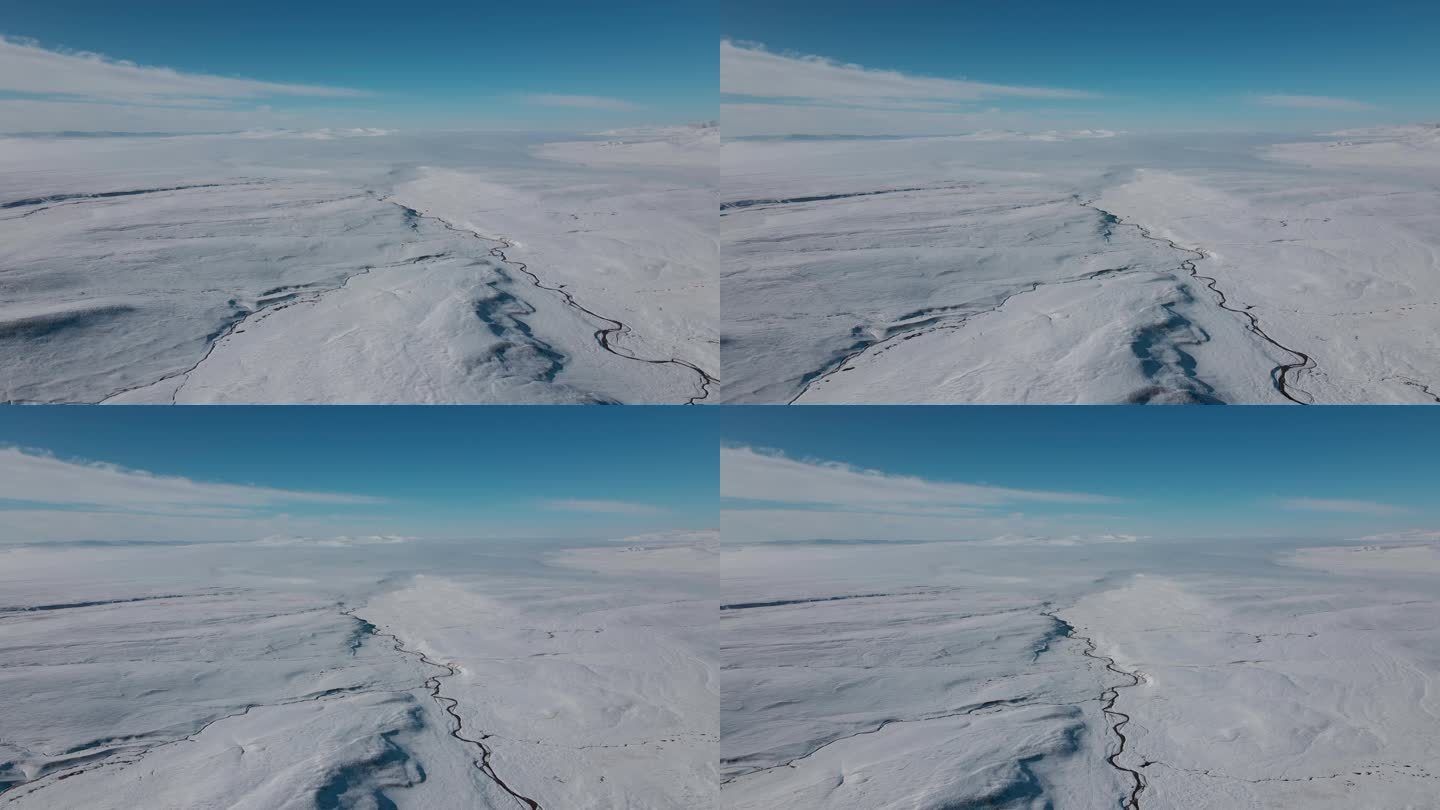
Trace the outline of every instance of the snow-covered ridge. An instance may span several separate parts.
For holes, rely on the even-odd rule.
[[[903,555],[871,546],[727,544],[722,553],[722,790],[727,807],[847,810],[894,806],[1180,810],[1187,809],[1429,807],[1440,772],[1433,726],[1440,717],[1440,635],[1429,616],[1440,607],[1434,531],[1366,538],[1358,546],[1312,548],[1191,541],[1078,548],[936,544],[910,546]]]
[[[710,634],[717,601],[690,576],[659,568],[613,576],[544,565],[533,544],[435,543],[374,544],[338,564],[334,550],[310,542],[205,544],[179,547],[17,548],[0,565],[0,689],[17,698],[0,707],[0,804],[8,808],[260,807],[437,810],[502,807],[656,810],[716,807],[717,676]]]
[[[1416,127],[1342,144],[1258,145],[1254,137],[1164,135],[1079,138],[1060,151],[1031,141],[937,138],[897,140],[732,141],[723,144],[721,193],[726,401],[736,403],[1440,403],[1436,256],[1440,256],[1435,129]]]
[[[161,138],[0,139],[0,401],[34,402],[537,403],[707,401],[718,373],[716,262],[711,213],[713,162],[633,154],[620,165],[595,168],[535,159],[533,136],[457,134],[403,135],[376,129]]]

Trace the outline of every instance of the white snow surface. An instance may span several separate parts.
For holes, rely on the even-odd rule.
[[[913,139],[737,140],[723,144],[721,189],[724,401],[739,403],[1435,403],[1440,395],[1440,141],[1428,126],[1282,144],[1259,136],[1139,136],[1016,138],[1001,134]]]
[[[1440,603],[1434,576],[1434,538],[1367,542],[1353,546],[1298,547],[1294,542],[1175,542],[1093,546],[1085,549],[969,544],[747,544],[727,539],[721,556],[722,794],[728,807],[859,808],[1174,808],[1433,808],[1440,750],[1433,732],[1440,713],[1440,631],[1431,619]],[[1413,567],[1423,548],[1428,566]]]
[[[492,403],[680,403],[705,399],[718,370],[717,248],[713,233],[714,161],[648,161],[642,153],[620,165],[582,165],[604,147],[598,140],[567,144],[571,162],[542,158],[549,136],[482,134],[404,135],[368,130],[168,137],[7,138],[0,144],[0,399],[27,402]]]
[[[0,713],[0,805],[18,808],[514,808],[705,808],[716,802],[718,679],[710,638],[716,606],[712,577],[655,565],[642,572],[582,573],[554,563],[588,549],[535,541],[468,543],[414,541],[353,548],[269,544],[17,546],[0,549],[0,683],[8,698]]]
[[[1060,635],[1061,623],[1046,615],[1043,597],[1008,576],[997,578],[968,570],[966,544],[792,545],[732,545],[727,539],[721,561],[722,791],[726,807],[863,808],[1109,808],[1124,785],[1103,760],[1106,743],[1098,698],[1107,679],[1097,663],[1079,655],[1080,643]]]

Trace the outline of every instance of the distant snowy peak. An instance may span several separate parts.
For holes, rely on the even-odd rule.
[[[616,546],[573,549],[552,555],[551,562],[562,566],[604,573],[621,574],[661,574],[691,576],[707,576],[713,573],[713,567],[720,550],[720,536],[718,530],[678,530],[642,534],[615,539]]]
[[[983,130],[954,137],[962,140],[981,141],[1013,141],[1046,142],[1111,138],[1125,133],[1116,131],[1100,129],[1054,130],[1035,132],[1026,132],[1011,130]]]
[[[374,545],[391,545],[409,542],[418,539],[410,536],[392,535],[339,536],[322,538],[284,535],[274,535],[256,541],[256,545],[267,546],[305,546],[339,548]]]
[[[719,121],[708,121],[703,122],[678,125],[646,126],[612,129],[594,133],[599,136],[621,139],[628,141],[643,140],[693,140],[719,137]]]
[[[653,127],[641,127],[609,130],[595,134],[611,139],[599,145],[602,148],[630,147],[643,144],[669,144],[681,149],[701,149],[718,148],[720,140],[720,132],[717,122],[704,122],[695,124]]]
[[[395,134],[395,130],[375,128],[324,128],[315,130],[290,130],[286,129],[268,130],[252,130],[239,133],[239,137],[254,139],[268,139],[291,138],[315,140],[329,140],[360,137],[381,137]]]
[[[1418,140],[1423,142],[1440,143],[1440,123],[1423,123],[1411,125],[1371,127],[1335,131],[1327,134],[1333,137],[1378,140]]]
[[[1440,123],[1421,124],[1353,129],[1332,132],[1327,134],[1338,141],[1282,144],[1269,148],[1266,155],[1274,159],[1306,163],[1312,165],[1358,166],[1386,168],[1440,168]]]
[[[979,542],[979,545],[1000,546],[1078,546],[1102,544],[1135,543],[1145,539],[1142,535],[1111,534],[1052,536],[1012,535],[1003,535]]]
[[[648,548],[682,546],[707,547],[719,546],[720,536],[718,530],[678,530],[656,532],[619,538],[615,542],[624,544],[633,548]]]
[[[1360,537],[1357,545],[1303,548],[1281,558],[1281,562],[1301,567],[1339,573],[1373,573],[1422,576],[1440,574],[1440,530],[1413,530]]]
[[[535,151],[539,157],[589,165],[642,165],[705,168],[713,167],[720,145],[719,127],[714,121],[697,124],[608,130],[593,134],[609,140],[552,143],[539,146]]]
[[[1371,535],[1358,538],[1358,542],[1365,543],[1371,546],[1389,546],[1440,545],[1440,530],[1422,529],[1409,530]]]

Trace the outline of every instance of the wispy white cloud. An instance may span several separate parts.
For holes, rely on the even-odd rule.
[[[301,116],[259,108],[236,109],[184,108],[162,105],[123,104],[51,99],[0,99],[0,132],[110,131],[121,132],[212,132],[242,130],[265,127],[290,127],[305,124]]]
[[[299,517],[283,513],[206,514],[181,511],[132,511],[116,508],[0,508],[0,545],[84,542],[145,542],[200,543],[251,542],[267,537],[327,537],[348,534],[356,536],[374,528],[376,521],[359,517],[344,522],[333,516]]]
[[[757,542],[812,540],[864,541],[885,540],[923,541],[973,541],[1016,532],[1042,533],[1047,528],[1041,521],[1027,520],[1023,516],[1001,515],[990,517],[946,517],[863,510],[830,510],[751,508],[736,508],[728,505],[721,510],[722,533],[727,542],[739,544]]]
[[[663,510],[653,505],[627,501],[596,499],[553,499],[545,502],[548,508],[565,511],[639,515],[640,514],[657,514]]]
[[[720,55],[723,127],[731,135],[788,134],[946,134],[984,129],[1037,127],[1042,117],[1033,112],[996,109],[992,104],[1006,100],[1057,101],[1096,98],[1095,94],[1082,90],[992,83],[966,79],[923,76],[844,63],[823,56],[775,53],[758,44],[721,40]]]
[[[1281,507],[1292,510],[1366,514],[1398,514],[1409,511],[1401,507],[1391,504],[1367,500],[1302,498],[1281,498],[1279,502]]]
[[[546,94],[532,94],[525,97],[528,103],[542,106],[574,108],[596,110],[632,110],[641,109],[640,105],[623,99],[599,96],[581,95]]]
[[[901,99],[967,101],[1006,97],[1037,99],[1062,99],[1093,98],[1094,94],[1080,90],[999,84],[962,79],[927,77],[839,62],[822,56],[773,53],[760,44],[721,40],[720,47],[721,93],[769,98],[820,99],[858,104],[867,100],[890,101]]]
[[[196,508],[272,507],[295,503],[341,505],[371,504],[379,502],[377,498],[347,494],[294,490],[201,481],[175,476],[163,476],[100,462],[62,460],[50,454],[12,448],[0,448],[0,500],[45,504],[114,508],[118,509],[192,512]]]
[[[105,463],[61,459],[47,453],[0,447],[0,543],[62,542],[83,540],[212,542],[255,539],[280,534],[306,536],[348,533],[365,524],[363,508],[383,503],[382,499],[361,495],[204,481],[178,476],[165,476]],[[352,514],[353,520],[334,514],[320,515],[320,511]],[[303,517],[290,513],[309,512]]]
[[[90,52],[47,49],[35,42],[0,36],[0,90],[28,93],[129,101],[236,99],[251,99],[269,96],[345,97],[365,95],[361,90],[319,85],[286,83],[188,73],[162,67],[144,66]]]
[[[5,131],[94,130],[169,130],[182,131],[230,129],[277,125],[296,116],[276,114],[262,101],[280,97],[301,97],[315,99],[342,99],[369,95],[364,90],[324,85],[280,82],[179,71],[168,67],[141,65],[96,53],[44,47],[34,41],[0,36],[0,91],[19,97],[0,100],[0,125]]]
[[[1025,489],[926,479],[827,461],[799,460],[775,452],[732,446],[721,450],[722,530],[738,542],[817,539],[842,540],[947,540],[984,541],[999,537],[1077,538],[1099,517],[1090,515],[1028,515],[1017,508],[1028,505],[1084,507],[1118,502],[1117,498],[1091,493]]]
[[[778,503],[864,507],[904,508],[913,512],[914,508],[985,506],[1022,502],[1085,504],[1115,503],[1118,499],[1098,494],[1021,489],[955,482],[937,481],[861,468],[838,462],[796,460],[781,454],[747,447],[728,447],[721,450],[721,497]]]
[[[1304,95],[1264,95],[1255,97],[1254,102],[1266,106],[1296,109],[1309,109],[1351,111],[1364,111],[1378,109],[1375,105],[1356,100],[1336,97]]]
[[[721,104],[722,126],[727,136],[790,134],[825,135],[921,135],[967,133],[981,130],[1037,128],[1041,125],[1033,114],[993,109],[950,111],[916,110],[898,111],[875,106],[862,107],[808,104],[726,102]]]
[[[832,510],[741,508],[726,506],[721,511],[722,532],[726,542],[736,544],[806,540],[867,541],[964,542],[985,545],[1068,546],[1138,542],[1147,539],[1145,535],[1116,533],[1106,530],[1114,518],[1102,516],[1038,516],[1019,513],[995,512],[970,516],[944,516],[861,510]]]

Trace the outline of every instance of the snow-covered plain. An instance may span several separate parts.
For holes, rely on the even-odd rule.
[[[1440,401],[1440,140],[1433,127],[1399,127],[1312,138],[1054,133],[1042,138],[988,132],[984,137],[735,140],[721,148],[722,347],[725,402],[867,403],[1431,403]]]
[[[699,534],[584,546],[536,542],[317,542],[302,540],[196,545],[22,545],[0,548],[0,787],[0,806],[20,808],[672,808],[713,807],[716,800],[718,677],[713,654],[715,536]]]
[[[1440,630],[1432,620],[1440,604],[1435,575],[1437,540],[1431,537],[1370,538],[1350,545],[1313,547],[1274,541],[1223,544],[1173,541],[1094,545],[938,543],[924,544],[749,544],[727,537],[721,556],[722,799],[727,808],[1123,808],[1127,810],[1285,808],[1431,808],[1440,786]]]
[[[682,403],[709,399],[718,369],[717,246],[713,230],[716,140],[712,128],[679,128],[551,143],[557,136],[481,134],[404,135],[382,131],[264,132],[221,136],[0,138],[0,400],[28,402],[219,402]]]

